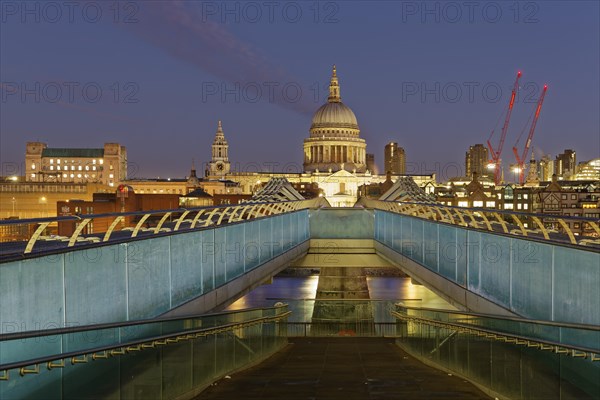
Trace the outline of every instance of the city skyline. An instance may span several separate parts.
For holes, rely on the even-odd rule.
[[[344,102],[354,110],[368,149],[381,170],[385,143],[396,142],[406,150],[408,173],[435,173],[444,180],[444,167],[456,165],[464,170],[464,151],[472,144],[484,143],[505,109],[515,71],[523,71],[522,84],[502,156],[505,168],[515,161],[510,149],[525,126],[543,84],[548,83],[549,91],[533,142],[538,159],[542,152],[554,157],[568,147],[575,149],[581,162],[600,156],[598,32],[598,3],[517,3],[516,10],[505,3],[483,2],[476,10],[458,9],[459,14],[438,2],[313,3],[283,2],[271,12],[258,8],[259,15],[240,3],[186,2],[141,4],[124,2],[117,10],[100,7],[102,16],[93,20],[90,7],[54,15],[41,2],[24,12],[19,2],[2,4],[2,88],[1,154],[4,176],[7,166],[21,166],[26,142],[40,140],[52,147],[101,147],[104,142],[119,142],[128,148],[129,163],[135,165],[133,177],[186,176],[194,158],[197,166],[208,163],[216,122],[221,119],[230,147],[231,168],[250,169],[258,165],[278,171],[291,164],[302,167],[301,145],[310,128],[310,116],[326,99],[331,65],[337,63]],[[494,9],[501,9],[501,17],[491,18]],[[366,31],[352,29],[358,24],[366,25]],[[152,24],[161,23],[161,29],[152,29]]]

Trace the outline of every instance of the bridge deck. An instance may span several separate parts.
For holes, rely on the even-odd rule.
[[[288,400],[303,399],[466,399],[486,399],[490,398],[474,386],[460,378],[427,366],[410,356],[394,344],[394,339],[380,338],[289,338],[290,345],[261,364],[231,376],[231,379],[223,379],[206,389],[197,399],[284,399]]]

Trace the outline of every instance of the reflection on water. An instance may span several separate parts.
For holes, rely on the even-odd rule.
[[[278,276],[273,279],[273,283],[260,286],[238,300],[226,309],[231,310],[271,306],[279,301],[288,303],[292,312],[289,322],[310,322],[313,315],[315,300],[317,296],[317,289],[319,276],[306,276],[300,277]],[[453,306],[422,285],[413,285],[410,278],[396,277],[367,277],[367,283],[371,300],[384,300],[404,303],[411,306],[456,310]],[[375,310],[375,319],[377,320],[377,314]]]

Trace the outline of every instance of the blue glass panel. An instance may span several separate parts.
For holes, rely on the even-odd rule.
[[[171,283],[172,287],[171,294],[173,307],[181,304],[202,293],[202,249],[201,232],[192,232],[170,236],[171,246]]]
[[[272,218],[266,218],[258,221],[259,225],[260,237],[260,262],[261,264],[269,260],[273,257],[273,243]]]
[[[226,274],[226,236],[225,227],[222,227],[214,229],[214,277],[215,287],[219,287],[224,284],[225,284],[227,279]]]
[[[411,237],[412,247],[411,251],[413,260],[423,264],[423,244],[424,240],[423,233],[424,229],[423,226],[424,220],[420,219],[412,218],[412,232]]]
[[[201,258],[202,280],[202,293],[207,293],[215,288],[215,250],[214,229],[201,231]]]
[[[467,242],[467,247],[466,251],[467,255],[468,271],[468,279],[467,288],[472,291],[480,292],[480,275],[481,243],[481,233],[474,231],[468,231]]]
[[[552,255],[554,246],[521,239],[512,239],[512,298],[511,302],[513,311],[521,315],[526,315],[531,318],[542,320],[552,320]]]
[[[3,333],[43,329],[50,327],[64,326],[64,299],[62,294],[64,289],[63,274],[63,255],[55,255],[46,257],[30,259],[8,263],[0,266],[0,328]]]
[[[128,290],[128,304],[129,310],[128,319],[133,320],[153,317],[170,310],[170,289],[169,272],[170,250],[168,237],[161,237],[124,244],[126,250]]]
[[[507,237],[485,233],[481,233],[481,248],[480,252],[481,276],[481,290],[480,294],[506,308],[510,308],[510,273],[511,251],[511,239]]]
[[[432,222],[424,221],[424,229],[423,236],[424,240],[423,245],[424,259],[423,264],[429,269],[433,271],[438,272],[439,270],[438,259],[438,247],[439,243],[438,232],[438,224]]]
[[[459,248],[456,239],[456,228],[452,226],[439,225],[439,230],[438,234],[439,240],[439,273],[443,276],[454,281],[456,278],[456,264],[458,257]]]
[[[259,221],[250,221],[245,223],[244,224],[245,228],[244,239],[244,257],[245,271],[249,271],[259,265],[260,259],[260,232]]]
[[[244,256],[243,256],[245,247],[244,236],[244,224],[235,224],[237,225],[226,226],[225,229],[226,234],[225,253],[226,279],[228,281],[233,279],[243,274],[244,272]]]
[[[465,287],[467,276],[467,268],[468,250],[469,252],[467,236],[468,238],[468,231],[465,229],[461,229],[457,228],[456,236],[457,244],[457,252],[456,271],[455,282],[464,287]]]
[[[554,259],[554,320],[600,325],[600,253],[559,246],[555,246]]]

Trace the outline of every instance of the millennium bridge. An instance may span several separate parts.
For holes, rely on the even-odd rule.
[[[332,209],[323,197],[310,200],[270,201],[225,206],[0,222],[3,231],[27,228],[27,240],[1,243],[0,263],[0,399],[140,398],[175,399],[193,398],[230,374],[264,362],[297,338],[325,338],[338,341],[384,339],[427,364],[474,383],[489,396],[501,398],[600,398],[600,253],[598,220],[579,218],[596,235],[583,239],[568,229],[568,218],[480,209],[456,208],[433,203],[360,199],[354,207]],[[315,304],[314,318],[304,321],[293,320],[294,304],[278,302],[271,307],[223,311],[230,304],[288,267],[319,269],[323,285],[322,296]],[[361,295],[361,284],[354,271],[363,268],[396,267],[452,304],[455,310],[414,307],[405,302],[373,300]],[[46,235],[48,225],[70,223],[75,227],[71,236]],[[109,220],[107,232],[89,233],[87,227],[100,219]],[[558,229],[547,228],[549,219]]]

